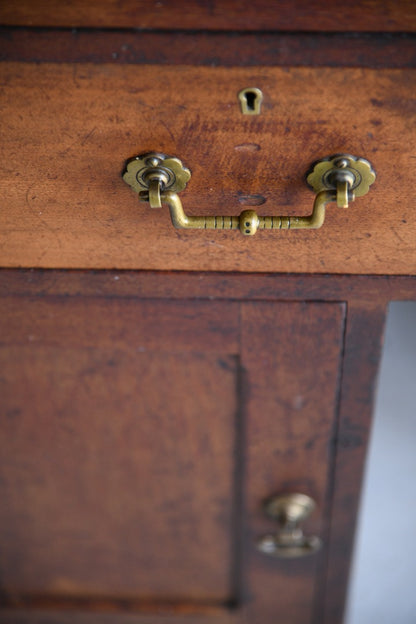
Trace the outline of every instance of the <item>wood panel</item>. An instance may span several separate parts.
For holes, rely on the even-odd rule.
[[[225,307],[221,304],[193,303],[181,301],[171,302],[127,300],[112,298],[101,299],[87,298],[76,298],[69,301],[59,297],[26,299],[24,307],[18,298],[10,297],[4,302],[0,324],[4,331],[1,335],[0,343],[25,346],[29,344],[60,348],[89,348],[98,345],[103,348],[133,348],[140,352],[152,350],[157,352],[182,351],[195,351],[225,353],[237,353],[240,335],[237,326],[238,306],[232,303]]]
[[[7,624],[74,624],[115,624],[161,624],[161,618],[166,619],[166,615],[140,615],[126,612],[104,613],[75,612],[61,609],[52,610],[54,611],[42,609],[36,611],[27,609],[5,609],[0,611],[0,622]],[[220,615],[201,615],[193,614],[191,617],[192,624],[236,624],[238,620],[235,613],[224,613]],[[190,615],[176,615],[172,613],[168,616],[169,624],[189,624],[190,620]]]
[[[203,68],[142,66],[44,65],[5,63],[1,66],[4,138],[1,153],[4,169],[0,189],[4,200],[1,213],[0,265],[16,267],[109,268],[343,273],[414,274],[416,269],[416,227],[410,213],[412,202],[412,157],[407,148],[416,140],[414,85],[415,72],[408,70],[235,68],[231,74],[226,68]],[[318,231],[259,232],[255,237],[244,238],[237,232],[175,231],[166,208],[155,212],[140,203],[121,178],[125,159],[152,148],[180,156],[194,175],[182,197],[187,212],[238,214],[251,196],[262,196],[261,214],[309,214],[314,198],[303,178],[312,161],[332,153],[347,152],[370,158],[379,176],[369,194],[353,203],[347,212],[330,205],[324,227]],[[264,90],[263,115],[242,117],[236,96],[242,86],[255,84]]]
[[[105,0],[86,3],[81,0],[73,0],[69,3],[62,3],[55,0],[44,0],[37,2],[30,0],[17,0],[13,3],[2,3],[0,13],[0,22],[4,24],[46,26],[87,27],[106,27],[182,29],[261,30],[295,30],[318,31],[322,30],[349,31],[416,31],[416,13],[414,3],[410,0],[354,0],[341,4],[324,4],[318,0],[273,1],[269,0],[258,0],[254,3],[247,0],[222,0],[218,2],[207,0],[165,0],[161,2],[147,2],[143,0],[128,0],[121,3],[116,0]]]
[[[275,621],[266,587],[280,586],[280,607],[300,622],[311,607],[311,596],[322,573],[318,557],[295,568],[267,560],[255,551],[254,539],[271,528],[260,507],[264,498],[277,490],[305,489],[317,499],[320,510],[307,529],[325,535],[326,494],[331,463],[331,441],[341,346],[344,306],[339,304],[242,304],[242,361],[245,377],[240,377],[235,338],[225,343],[215,352],[215,334],[226,336],[230,326],[227,316],[231,311],[237,328],[239,316],[235,303],[172,302],[71,296],[48,296],[39,291],[39,297],[11,297],[3,301],[1,328],[2,436],[9,441],[2,458],[2,586],[4,606],[0,620],[14,622],[65,622],[68,609],[77,622],[93,622],[95,612],[112,622],[111,611],[127,621],[132,611],[142,623],[153,622],[150,612],[161,612],[175,624],[184,612],[201,622],[236,622],[261,612],[264,622]],[[190,331],[172,342],[163,330],[176,308],[181,309]],[[246,501],[248,506],[248,531],[240,532]],[[193,334],[208,334],[198,353]],[[291,603],[292,588],[304,592],[302,601]],[[237,407],[237,395],[247,403],[244,414]],[[202,317],[201,330],[192,327],[193,317]],[[134,316],[139,320],[135,333],[131,331]],[[322,398],[321,383],[328,393]],[[238,608],[228,612],[233,601]]]
[[[332,499],[332,508],[326,580],[323,591],[317,599],[317,604],[322,604],[317,621],[329,624],[342,621],[343,611],[350,573],[349,565],[352,557],[357,514],[360,501],[360,484],[362,480],[373,411],[377,375],[381,352],[386,311],[385,305],[374,300],[370,303],[353,303],[348,305],[348,318],[346,330],[340,414],[337,435],[336,463],[334,467]]]
[[[0,271],[0,296],[7,297],[14,295],[21,297],[37,295],[41,297],[46,295],[100,297],[119,297],[128,298],[140,296],[141,299],[167,299],[180,300],[186,298],[197,300],[219,300],[242,299],[274,301],[281,300],[310,300],[341,301],[346,300],[373,303],[384,305],[393,300],[416,300],[416,276],[381,276],[269,274],[253,275],[242,273],[155,272],[106,271],[25,270],[4,269]]]
[[[214,31],[210,32],[172,31],[92,30],[37,29],[14,27],[0,27],[0,61],[36,62],[85,62],[123,64],[174,64],[218,66],[312,66],[390,68],[416,67],[415,35],[406,33],[300,33],[240,32],[236,34]]]
[[[149,314],[148,303],[134,302],[137,326],[132,333],[128,320],[129,300],[115,310],[113,300],[101,301],[98,307],[88,298],[81,307],[79,298],[43,299],[41,307],[34,301],[10,298],[1,319],[1,437],[7,441],[1,456],[1,571],[3,604],[43,608],[47,603],[53,609],[75,600],[71,610],[88,609],[90,602],[104,611],[119,608],[123,613],[131,600],[130,610],[148,612],[225,614],[227,603],[234,601],[234,487],[238,374],[237,345],[225,340],[215,353],[214,333],[227,333],[227,305],[205,304],[211,330],[199,343],[192,336],[206,333],[203,309],[197,304],[189,314],[183,304],[184,322],[190,326],[186,336],[178,329],[175,343],[165,339],[164,327],[176,322],[169,304],[153,303],[153,324],[139,322]],[[192,327],[192,315],[202,321],[198,330]],[[124,339],[117,338],[117,325],[124,333]],[[233,324],[238,329],[238,313]]]
[[[244,383],[245,396],[247,453],[246,464],[246,501],[248,513],[247,539],[247,593],[256,601],[247,605],[248,621],[274,623],[277,616],[293,624],[306,624],[312,622],[316,590],[322,582],[324,556],[327,545],[327,532],[330,513],[328,494],[330,490],[333,455],[332,442],[336,417],[343,334],[344,306],[340,304],[264,303],[247,303],[242,306],[242,361],[245,372]],[[277,527],[264,516],[262,503],[272,495],[300,492],[313,497],[317,504],[317,510],[305,524],[305,532],[323,537],[324,549],[319,555],[292,560],[279,560],[257,552],[254,546],[260,537],[273,531]]]

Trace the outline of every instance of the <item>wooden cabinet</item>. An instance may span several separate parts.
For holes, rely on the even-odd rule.
[[[329,11],[318,3],[247,3],[188,3],[181,16],[178,3],[42,3],[41,8],[23,0],[1,8],[2,144],[0,263],[0,391],[2,446],[0,461],[0,621],[9,624],[188,623],[341,624],[386,306],[391,299],[416,299],[416,235],[412,213],[412,145],[415,139],[414,82],[414,34],[416,20],[413,2],[355,3]],[[322,231],[261,232],[247,239],[236,232],[176,231],[165,208],[154,211],[139,202],[120,177],[127,159],[153,149],[180,157],[193,172],[182,198],[188,213],[235,215],[254,201],[260,214],[309,215],[314,198],[303,177],[314,160],[342,151],[369,159],[378,173],[374,189],[344,212],[331,205]],[[258,540],[279,528],[265,513],[264,502],[272,496],[295,492],[312,496],[317,506],[304,525],[305,534],[320,537],[323,547],[315,554],[289,561],[259,552]],[[261,116],[242,116],[236,93],[249,85],[262,88],[265,97]]]
[[[384,304],[393,289],[399,298],[414,297],[414,280],[407,278],[347,278],[117,272],[2,271],[0,282],[1,301],[2,437],[5,442],[1,459],[2,622],[126,621],[155,622],[162,616],[175,624],[186,621],[207,622],[274,621],[276,610],[292,622],[338,621],[342,608],[383,322]],[[264,513],[264,502],[274,494],[307,493],[318,506],[305,525],[305,533],[322,538],[321,552],[299,559],[277,559],[258,551],[258,539],[278,529]]]
[[[304,622],[313,606],[316,585],[323,582],[325,552],[294,561],[271,560],[255,548],[260,536],[276,529],[262,512],[262,503],[273,494],[299,492],[311,495],[319,506],[306,528],[326,540],[328,504],[346,306],[337,303],[221,302],[86,296],[5,297],[1,324],[4,416],[1,433],[8,442],[2,457],[2,581],[7,600],[33,604],[52,603],[61,599],[121,605],[128,600],[141,612],[168,611],[211,615],[212,621],[226,617],[231,608],[239,622],[246,612],[269,622],[277,609],[291,614],[292,622]]]

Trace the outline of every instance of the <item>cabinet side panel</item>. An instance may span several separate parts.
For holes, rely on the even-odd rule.
[[[336,456],[334,471],[334,486],[332,506],[327,581],[325,595],[325,612],[318,614],[317,622],[328,624],[342,621],[349,571],[349,563],[351,559],[360,492],[372,415],[376,378],[380,359],[386,311],[385,305],[375,303],[369,304],[354,302],[348,305],[348,318],[346,330],[345,350]]]

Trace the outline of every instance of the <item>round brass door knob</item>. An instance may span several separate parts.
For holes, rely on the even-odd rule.
[[[315,507],[315,503],[312,498],[304,494],[296,493],[273,497],[265,503],[265,511],[267,515],[278,523],[279,527],[276,534],[266,535],[259,539],[257,545],[259,550],[264,553],[279,558],[296,558],[305,556],[316,553],[321,547],[322,543],[321,539],[316,536],[305,536],[300,525],[313,511]]]

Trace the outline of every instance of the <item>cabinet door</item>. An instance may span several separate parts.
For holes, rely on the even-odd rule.
[[[311,621],[313,601],[319,596],[325,552],[295,561],[273,559],[257,551],[256,540],[275,528],[263,513],[262,503],[269,495],[297,491],[314,497],[318,507],[306,528],[324,540],[328,529],[331,458],[343,325],[343,304],[256,303],[152,300],[81,296],[4,297],[1,323],[1,433],[3,441],[0,470],[0,558],[3,601],[0,617],[3,622],[136,622],[157,623],[162,615],[170,622],[274,622],[277,614],[295,624]]]

